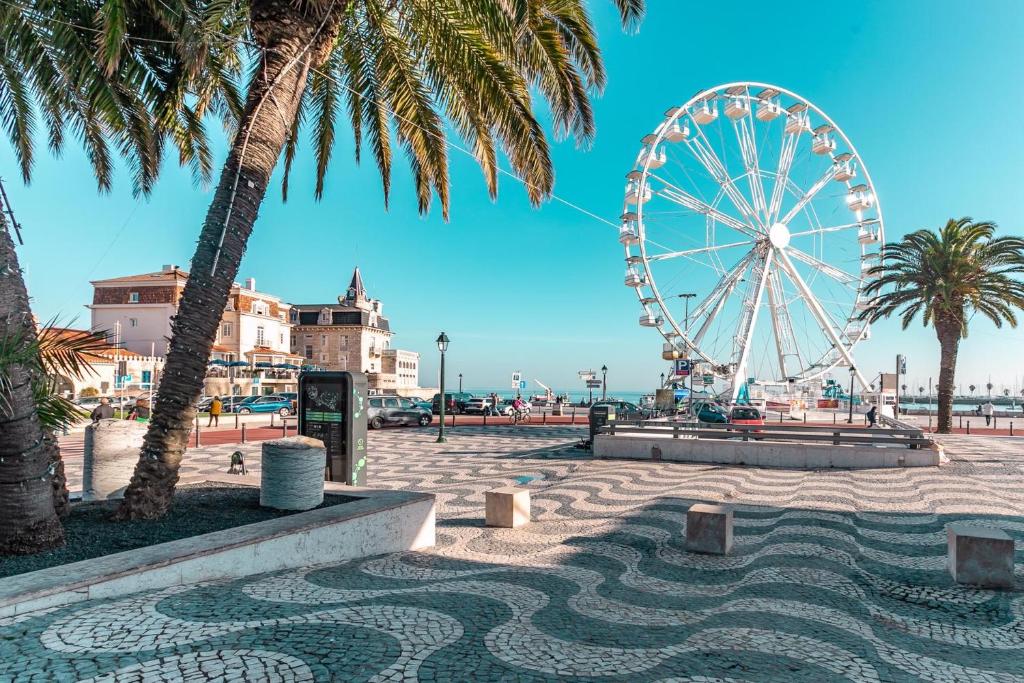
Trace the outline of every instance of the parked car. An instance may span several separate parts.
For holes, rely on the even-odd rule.
[[[704,402],[694,404],[694,413],[700,422],[719,424],[725,424],[729,422],[729,417],[724,408],[715,404]]]
[[[514,410],[513,405],[514,399],[502,399],[499,403],[497,410],[498,414],[505,416],[511,415]],[[524,400],[522,406],[522,410],[527,413],[531,413],[531,407],[530,403]]]
[[[765,420],[761,413],[756,407],[748,406],[734,406],[730,412],[730,423],[741,425],[765,425]]]
[[[469,400],[473,398],[472,394],[461,392],[450,393],[446,392],[445,396],[446,400],[445,409],[446,413],[451,414],[460,414],[465,412],[466,405]],[[439,414],[440,410],[440,394],[434,394],[431,404],[431,409],[434,414]]]
[[[263,396],[251,396],[246,398],[232,408],[232,412],[242,414],[275,412],[283,416],[291,415],[292,411],[292,402],[288,399],[279,395],[272,394]]]
[[[492,410],[492,402],[490,398],[484,397],[475,397],[466,402],[466,404],[464,412],[468,414],[491,414]]]
[[[388,396],[375,396],[368,399],[369,406],[367,411],[368,427],[378,430],[388,424],[428,426],[432,420],[431,410],[422,408],[408,398]]]
[[[596,401],[594,405],[606,405],[614,407],[616,415],[615,416],[616,420],[642,420],[648,417],[647,412],[642,409],[637,405],[628,401],[614,400]]]
[[[418,397],[408,397],[411,401],[419,407],[432,412],[432,404],[429,400]]]

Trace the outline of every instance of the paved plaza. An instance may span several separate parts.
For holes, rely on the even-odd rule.
[[[398,429],[371,433],[369,474],[371,486],[433,492],[438,504],[437,545],[434,549],[97,601],[0,620],[0,680],[139,681],[181,680],[338,681],[766,681],[1024,681],[1024,592],[973,590],[954,584],[945,570],[945,524],[962,518],[1004,529],[1017,540],[1017,586],[1024,586],[1024,446],[1009,438],[953,436],[944,440],[951,462],[940,469],[802,471],[592,459],[572,446],[585,432],[568,427],[488,428],[458,428],[447,444],[436,444],[434,430]],[[728,558],[685,552],[685,511],[696,501],[723,501],[736,505],[736,547]],[[516,484],[531,489],[534,523],[517,530],[485,528],[482,521],[485,490]],[[191,451],[185,464],[188,474],[227,470],[231,445]],[[248,465],[257,473],[259,444],[248,444]]]

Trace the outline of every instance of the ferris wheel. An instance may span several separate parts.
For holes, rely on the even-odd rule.
[[[619,239],[624,248],[627,266],[624,284],[635,290],[643,309],[639,323],[664,335],[664,359],[689,358],[706,366],[715,376],[731,384],[733,398],[749,377],[764,382],[806,383],[820,380],[838,365],[849,369],[864,386],[868,385],[853,360],[853,347],[870,336],[869,326],[858,317],[869,305],[863,293],[867,271],[878,263],[884,236],[882,212],[867,168],[846,134],[818,107],[793,92],[767,84],[738,81],[699,92],[681,106],[670,108],[661,123],[642,139],[642,148],[627,179]]]

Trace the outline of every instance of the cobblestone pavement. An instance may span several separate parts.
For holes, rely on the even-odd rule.
[[[1024,681],[1024,592],[975,590],[954,584],[944,569],[945,523],[962,518],[1000,527],[1017,538],[1018,586],[1024,584],[1024,445],[1008,439],[952,436],[944,442],[953,461],[939,469],[799,471],[593,459],[570,447],[583,432],[569,428],[463,429],[441,447],[428,430],[389,430],[371,434],[370,476],[374,486],[432,491],[438,498],[438,545],[433,549],[229,581],[168,589],[0,620],[0,680],[514,681],[917,681]],[[736,505],[736,549],[728,558],[688,554],[683,547],[685,512],[693,501],[726,501]],[[483,494],[490,488],[516,483],[532,490],[533,523],[519,530],[487,529],[482,522]],[[188,455],[192,471],[224,470],[232,447],[215,447]],[[250,466],[258,470],[257,446],[248,446]]]

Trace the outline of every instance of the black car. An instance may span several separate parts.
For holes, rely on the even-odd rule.
[[[445,412],[448,414],[465,414],[468,401],[473,398],[473,394],[462,392],[456,392],[450,393],[446,392],[445,397],[446,397]],[[440,394],[435,394],[432,400],[432,411],[435,415],[440,413]]]
[[[605,400],[595,402],[595,405],[607,405],[615,408],[615,420],[642,420],[648,417],[647,412],[635,404],[627,401]]]

